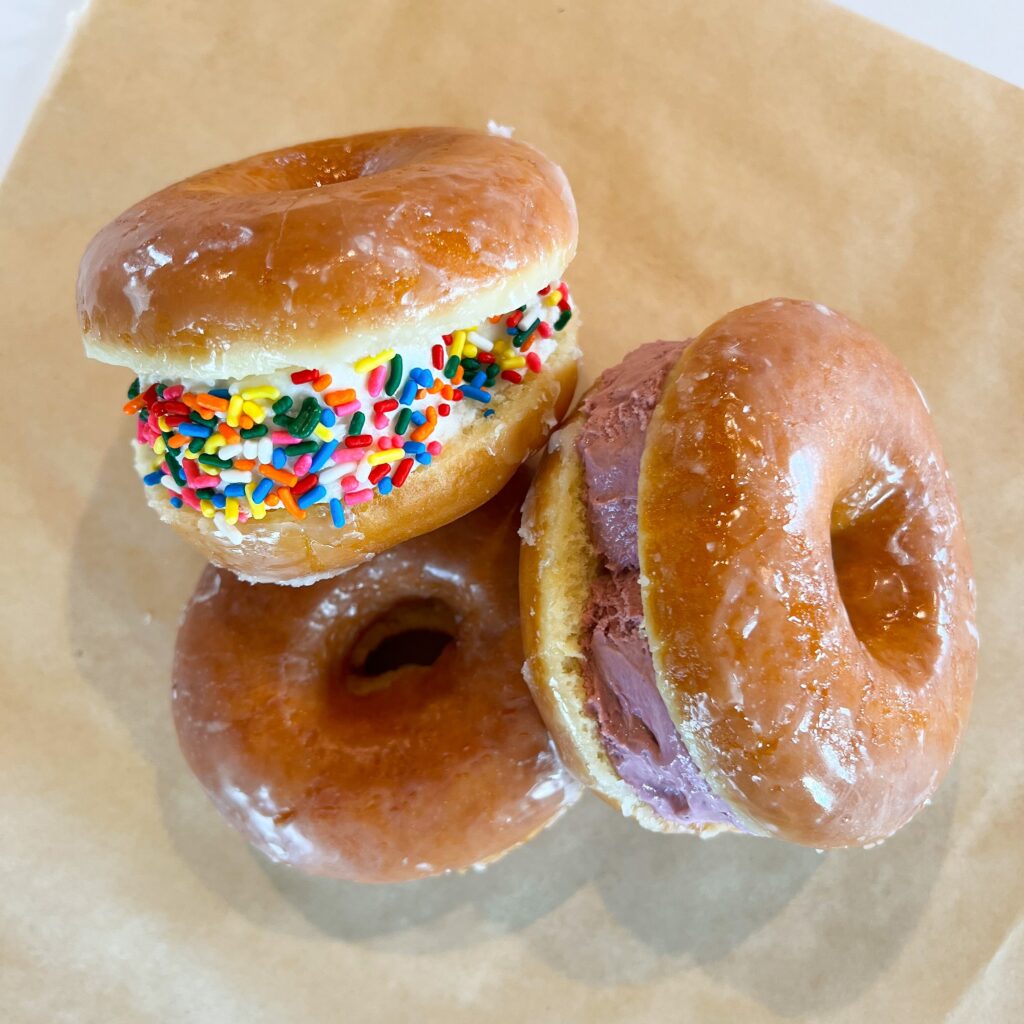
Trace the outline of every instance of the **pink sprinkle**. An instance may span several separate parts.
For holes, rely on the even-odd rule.
[[[375,413],[373,422],[376,430],[383,430],[387,428],[389,421],[388,416],[382,413]],[[383,437],[381,441],[385,440]]]
[[[184,392],[184,385],[179,384],[164,389],[162,401],[173,401],[178,399]]]
[[[343,491],[350,492],[357,490],[360,487],[359,482],[354,475],[345,475],[340,481]]]
[[[335,464],[342,465],[357,465],[361,460],[364,453],[359,450],[339,447],[332,456],[332,460]]]
[[[351,506],[369,502],[372,498],[374,493],[373,489],[361,489],[363,490],[352,491],[345,494],[344,499],[346,506]]]
[[[250,516],[248,510],[240,507],[238,511],[238,521],[243,522],[247,521]]]
[[[339,417],[351,414],[359,410],[361,403],[357,400],[347,403],[338,405],[334,407],[335,414]]]
[[[293,473],[300,477],[306,475],[312,463],[312,454],[306,453],[297,460],[294,466]]]
[[[184,503],[196,510],[200,510],[201,508],[199,500],[191,489],[186,487],[181,490],[180,495]]]
[[[390,448],[402,448],[404,444],[405,439],[398,435],[392,435],[391,441]]]
[[[147,436],[149,432],[148,430],[149,424],[140,419],[136,421],[136,441],[141,444],[149,443]]]
[[[296,438],[284,431],[273,431],[270,435],[273,445],[285,445],[299,443],[300,439]]]
[[[389,369],[387,363],[374,368],[369,374],[367,388],[368,392],[371,397],[377,397],[382,391]]]
[[[427,451],[432,455],[438,455],[441,453],[443,445],[437,441],[428,442]]]

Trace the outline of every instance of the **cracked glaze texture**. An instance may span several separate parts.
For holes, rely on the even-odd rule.
[[[289,366],[314,366],[326,355],[359,357],[394,329],[451,329],[454,321],[513,307],[562,273],[575,251],[577,220],[572,193],[561,169],[527,144],[477,131],[452,128],[424,128],[379,132],[309,143],[262,154],[197,174],[135,204],[94,236],[81,261],[78,284],[78,314],[89,355],[148,374],[239,377]]]
[[[818,847],[864,845],[894,833],[927,801],[949,767],[968,715],[976,670],[975,600],[968,549],[952,484],[920,392],[895,357],[864,329],[823,306],[781,298],[738,309],[707,329],[687,350],[667,385],[648,430],[639,490],[640,563],[646,624],[663,694],[700,768],[750,829]]]
[[[517,530],[525,483],[521,474],[498,498],[450,526],[394,548],[339,577],[300,589],[249,585],[211,566],[205,571],[185,615],[175,651],[173,703],[183,754],[220,811],[249,841],[273,859],[315,873],[361,881],[396,881],[467,868],[499,856],[555,819],[578,796],[578,786],[563,769],[525,685],[517,597]],[[455,637],[432,666],[406,664],[377,675],[360,672],[361,655],[399,630],[431,628],[448,631]]]

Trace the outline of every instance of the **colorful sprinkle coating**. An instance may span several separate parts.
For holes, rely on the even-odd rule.
[[[467,415],[493,416],[492,395],[497,387],[520,385],[527,375],[541,373],[544,361],[534,347],[565,328],[573,313],[568,287],[561,281],[543,289],[525,305],[478,325],[454,330],[424,352],[422,365],[408,366],[392,347],[364,356],[350,367],[361,380],[356,387],[340,387],[330,373],[302,367],[271,379],[255,378],[190,388],[180,382],[131,382],[123,412],[137,417],[136,441],[152,450],[152,462],[142,481],[148,487],[163,486],[172,508],[188,507],[212,521],[217,533],[234,545],[244,540],[237,526],[277,508],[301,521],[313,507],[324,503],[335,528],[346,527],[346,510],[402,487],[416,467],[427,467],[443,450],[443,441],[430,438],[437,429],[442,439],[453,431],[455,405]],[[339,374],[351,384],[351,371],[335,370]]]

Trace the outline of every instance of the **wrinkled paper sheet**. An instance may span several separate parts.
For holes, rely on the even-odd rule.
[[[0,824],[0,993],[7,1022],[558,1021],[1018,1021],[1024,1019],[1022,572],[1024,321],[1022,92],[823,3],[466,2],[138,3],[94,0],[0,193],[5,423]],[[581,212],[580,253],[568,276],[583,315],[587,379],[644,340],[690,335],[733,306],[776,294],[816,298],[868,323],[904,360],[928,397],[961,495],[977,567],[983,656],[974,714],[956,768],[926,813],[880,849],[823,854],[748,837],[702,841],[647,835],[589,796],[553,829],[485,872],[377,889],[305,878],[265,862],[222,825],[178,755],[168,707],[170,661],[178,616],[201,570],[200,558],[147,510],[127,453],[129,426],[119,411],[130,374],[83,359],[73,309],[77,259],[95,229],[136,199],[199,168],[289,142],[391,126],[439,122],[482,127],[494,118],[565,165]]]

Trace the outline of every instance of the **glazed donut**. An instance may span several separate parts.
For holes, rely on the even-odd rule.
[[[524,682],[517,596],[518,522],[525,481],[517,477],[502,494],[457,523],[404,543],[341,576],[301,589],[246,584],[227,572],[208,566],[197,587],[178,633],[173,673],[173,711],[183,754],[217,808],[253,845],[272,859],[315,874],[366,882],[392,882],[463,869],[495,859],[553,821],[577,796],[580,788],[563,769]]]
[[[153,508],[215,563],[255,582],[309,583],[458,517],[495,495],[527,456],[541,445],[572,400],[578,357],[571,299],[562,275],[575,252],[578,224],[571,190],[562,171],[533,148],[504,137],[461,129],[427,128],[381,132],[304,144],[248,158],[188,178],[133,206],[100,231],[85,250],[78,275],[78,310],[86,352],[94,358],[135,370],[124,411],[136,418],[136,462]]]
[[[975,602],[969,554],[955,494],[928,411],[913,379],[869,332],[825,306],[777,298],[733,311],[690,342],[644,345],[600,378],[569,425],[553,437],[524,513],[521,592],[530,685],[569,766],[600,794],[647,827],[663,831],[736,831],[773,836],[818,848],[871,845],[898,830],[927,802],[946,774],[966,722],[976,674]]]

